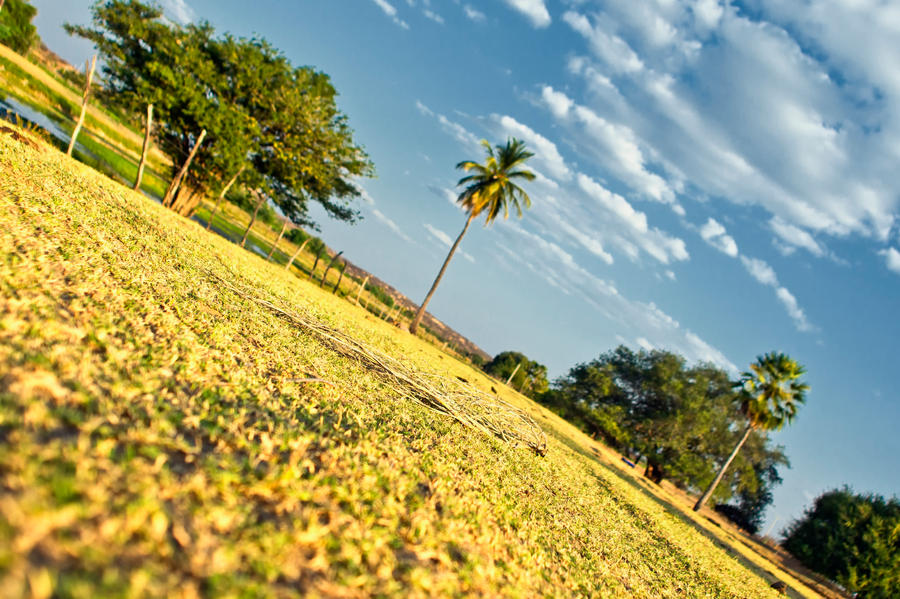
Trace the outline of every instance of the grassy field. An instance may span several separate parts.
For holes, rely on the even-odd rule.
[[[614,465],[618,458],[542,408],[503,387],[500,394],[538,419],[551,440],[545,458],[465,427],[410,400],[356,362],[340,356],[262,306],[221,287],[213,277],[221,277],[259,297],[335,327],[421,371],[463,377],[487,390],[496,383],[423,341],[391,327],[352,304],[216,236],[45,145],[34,148],[0,132],[0,346],[0,595],[5,597],[184,596],[310,596],[435,595],[707,597],[776,597],[768,583],[781,578],[806,596],[816,596],[771,564],[742,554],[725,536],[702,527]]]

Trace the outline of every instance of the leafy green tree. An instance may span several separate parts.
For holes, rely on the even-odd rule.
[[[804,402],[809,386],[799,380],[806,371],[801,365],[785,354],[773,352],[757,357],[757,361],[750,365],[750,371],[744,373],[739,384],[742,391],[739,396],[740,413],[747,419],[743,434],[731,453],[722,465],[717,476],[694,506],[694,511],[699,511],[712,495],[731,463],[754,430],[770,431],[779,429],[793,420],[800,406]]]
[[[505,351],[498,354],[483,366],[483,370],[489,374],[503,381],[510,379],[510,384],[524,394],[530,397],[546,392],[549,386],[547,378],[547,367],[530,359],[522,353],[509,351]]]
[[[732,408],[737,394],[727,373],[713,366],[704,364],[688,367],[683,357],[664,351],[633,351],[623,345],[590,362],[577,365],[566,375],[556,380],[549,391],[539,396],[538,400],[583,430],[630,456],[635,461],[646,459],[645,476],[658,483],[665,477],[682,489],[704,489],[715,476],[715,465],[727,456],[743,431],[742,416]],[[761,513],[771,501],[771,494],[765,495],[768,473],[773,472],[777,478],[777,467],[787,463],[782,448],[771,446],[765,432],[755,430],[715,495],[717,501],[724,502],[736,496],[743,509],[743,498],[759,500],[752,508]]]
[[[441,281],[450,262],[472,221],[481,214],[485,214],[485,226],[489,226],[502,211],[505,219],[508,217],[510,204],[516,209],[518,216],[522,217],[522,208],[529,208],[531,204],[529,196],[518,184],[518,180],[532,181],[536,174],[524,168],[524,163],[535,154],[526,149],[525,142],[512,138],[505,145],[492,147],[487,140],[481,140],[488,157],[484,164],[472,161],[463,161],[457,164],[456,168],[473,173],[460,179],[457,185],[465,187],[456,200],[468,214],[464,227],[451,248],[437,276],[423,302],[416,313],[409,327],[410,333],[415,333],[425,313],[427,306]]]
[[[0,13],[0,42],[22,55],[26,54],[38,39],[36,29],[32,22],[37,13],[37,9],[26,0],[6,0],[3,4]]]
[[[308,218],[308,201],[318,201],[332,218],[353,222],[358,216],[351,203],[360,194],[352,178],[375,173],[366,152],[355,143],[345,115],[336,108],[336,93],[327,75],[308,67],[295,67],[265,40],[237,38],[227,35],[217,37],[209,23],[180,26],[164,20],[159,8],[133,0],[102,0],[93,7],[93,27],[66,25],[69,32],[94,42],[103,57],[107,101],[132,113],[153,102],[158,116],[157,138],[162,148],[178,163],[189,152],[201,130],[205,129],[208,135],[196,158],[190,186],[218,194],[239,171],[241,184],[255,192],[254,216],[263,204],[273,203],[294,225],[313,225]],[[177,199],[172,205],[186,206]]]
[[[870,599],[884,599],[900,597],[900,501],[895,497],[889,500],[874,494],[857,494],[847,487],[822,493],[804,515],[788,527],[782,545],[806,566],[834,580],[858,596]]]

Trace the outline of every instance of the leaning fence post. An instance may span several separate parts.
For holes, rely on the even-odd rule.
[[[71,157],[73,153],[74,147],[79,133],[85,119],[89,95],[93,76],[95,69],[97,56],[95,54],[91,61],[86,61],[85,67],[86,81],[82,99],[81,111],[75,127],[73,131],[67,151],[67,156]]]
[[[312,267],[309,274],[309,280],[311,281],[313,278],[314,273],[318,263],[319,263],[323,249],[325,249],[320,247],[320,248],[317,253],[316,258]]]
[[[164,206],[169,207],[173,199],[175,193],[178,187],[186,175],[190,166],[204,139],[207,133],[206,129],[203,129],[200,135],[193,146],[186,161],[171,182],[166,192],[162,202]]]
[[[143,174],[149,149],[152,125],[153,109],[153,104],[148,104],[147,109],[147,116],[144,142],[143,143],[141,156],[138,167],[136,178],[133,189],[137,192],[140,188]]]
[[[324,272],[320,283],[320,287],[323,287],[328,273],[332,267],[334,263],[339,257],[343,252],[343,250],[334,255],[326,268],[325,272]]]
[[[340,268],[340,275],[338,280],[333,289],[333,294],[337,293],[339,287],[344,275],[344,271],[346,270],[346,263],[342,263],[342,268]]]
[[[362,282],[359,287],[355,302],[357,306],[360,302],[360,297],[363,290],[366,284],[370,277],[370,275],[367,275]]]

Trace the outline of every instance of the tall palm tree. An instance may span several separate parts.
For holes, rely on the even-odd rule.
[[[699,511],[709,498],[723,477],[725,472],[751,433],[755,429],[768,431],[781,429],[785,424],[789,424],[796,415],[800,405],[804,403],[809,386],[798,379],[805,373],[805,368],[784,353],[771,352],[757,358],[756,362],[750,365],[750,371],[743,373],[738,384],[741,388],[740,401],[740,410],[747,419],[748,423],[743,435],[710,486],[694,506],[694,511]]]
[[[487,155],[484,165],[473,161],[463,161],[457,164],[455,168],[472,173],[458,180],[457,186],[465,186],[456,201],[467,211],[468,216],[464,227],[451,248],[432,286],[411,323],[409,329],[411,333],[415,333],[424,315],[426,308],[444,275],[448,265],[472,221],[482,213],[486,215],[485,226],[489,226],[502,211],[504,218],[508,218],[510,205],[514,206],[520,219],[523,213],[522,207],[529,208],[531,204],[529,196],[515,181],[521,180],[533,181],[535,174],[523,168],[524,163],[535,154],[526,149],[525,143],[512,137],[505,145],[492,147],[487,140],[481,140]]]

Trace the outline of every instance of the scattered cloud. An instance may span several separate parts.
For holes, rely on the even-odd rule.
[[[558,150],[557,146],[550,140],[509,116],[505,115],[501,116],[495,114],[491,117],[499,124],[507,136],[520,139],[528,145],[529,149],[535,152],[535,158],[546,170],[551,176],[564,180],[571,179],[571,172]]]
[[[706,223],[700,229],[700,235],[708,244],[725,254],[731,257],[738,257],[738,248],[735,241],[727,232],[724,226],[714,219],[710,217]]]
[[[470,20],[479,23],[486,21],[486,15],[482,12],[476,9],[468,4],[463,5],[463,10],[466,17]]]
[[[443,17],[429,9],[423,9],[423,13],[425,17],[439,24],[444,24],[444,20]]]
[[[535,28],[543,28],[549,26],[551,22],[551,17],[545,5],[544,0],[503,0],[507,5],[526,16]]]
[[[802,332],[812,332],[818,330],[808,320],[804,310],[800,307],[794,295],[786,288],[780,285],[776,274],[769,264],[762,260],[741,255],[741,261],[744,267],[751,276],[761,284],[775,289],[777,299],[781,302],[798,330]]]
[[[372,0],[387,16],[391,18],[394,23],[404,29],[409,29],[409,24],[399,18],[397,9],[386,0]]]
[[[398,225],[391,219],[385,215],[379,210],[375,208],[371,209],[373,216],[400,238],[409,243],[415,243],[409,236],[405,234],[399,225]]]
[[[776,274],[769,264],[762,260],[754,258],[750,258],[745,256],[741,256],[741,261],[748,273],[761,284],[774,287],[778,286],[778,280]]]
[[[192,8],[188,4],[185,0],[161,0],[160,4],[163,9],[164,13],[175,21],[182,24],[186,24],[195,20],[196,14]]]
[[[825,250],[813,237],[810,233],[796,226],[789,224],[778,218],[773,218],[770,222],[771,229],[776,234],[779,241],[785,244],[788,254],[793,252],[797,248],[805,249],[817,257],[821,257],[825,255]]]
[[[890,247],[877,253],[880,255],[884,256],[887,268],[895,273],[900,274],[900,251],[892,247]]]
[[[428,231],[429,235],[441,245],[449,249],[452,245],[453,241],[448,234],[428,223],[423,223],[424,228]],[[475,258],[466,252],[458,248],[457,251],[461,256],[470,262],[475,263]]]

